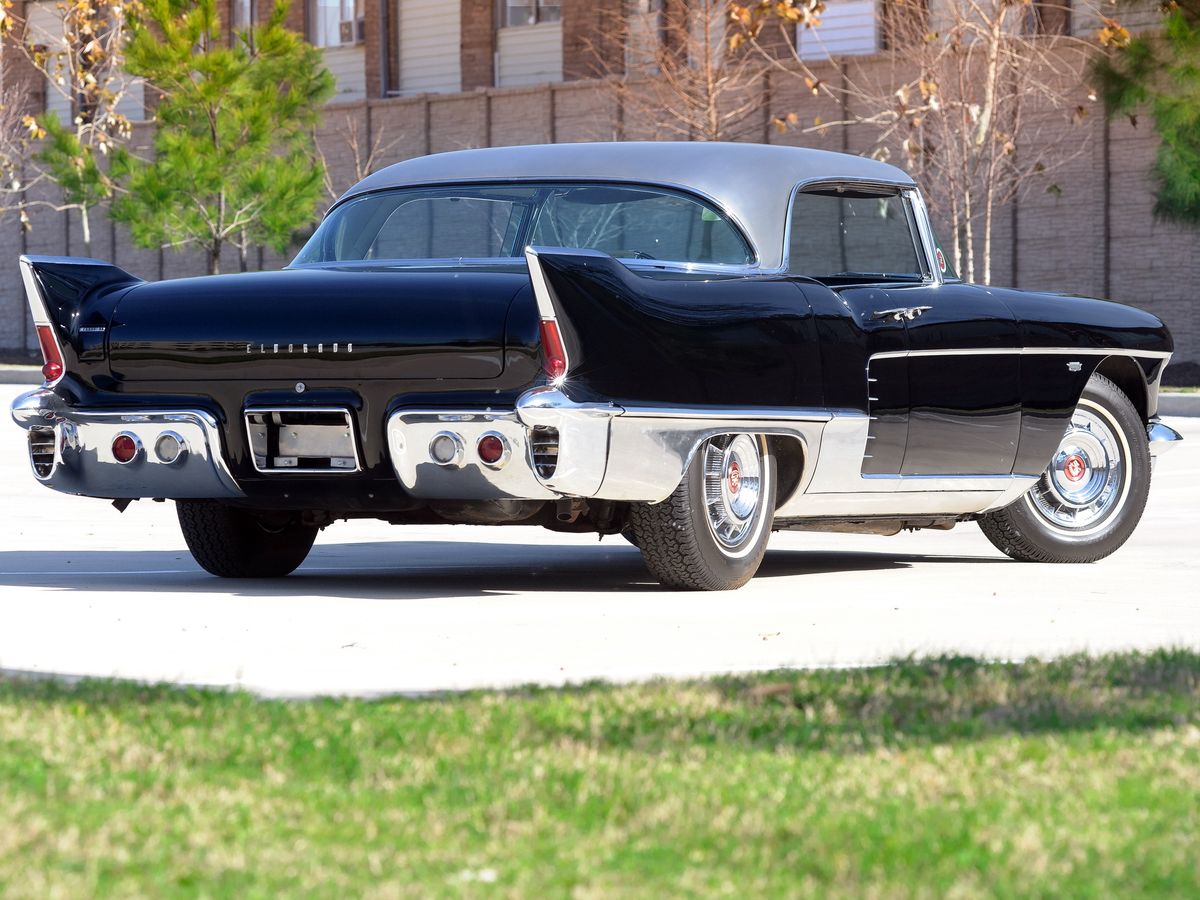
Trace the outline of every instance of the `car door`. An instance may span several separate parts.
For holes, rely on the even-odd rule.
[[[1006,305],[987,291],[943,279],[945,267],[935,246],[925,209],[916,192],[892,187],[841,183],[824,183],[802,187],[794,197],[789,232],[789,272],[809,276],[802,285],[816,316],[822,349],[828,405],[865,408],[871,418],[861,471],[864,476],[926,476],[1005,475],[1011,473],[1020,432],[1019,326]]]
[[[917,476],[1009,475],[1013,470],[1021,429],[1020,347],[1021,335],[1018,322],[1007,305],[986,288],[952,282],[892,291],[898,305],[921,310],[907,320],[909,413],[907,445],[901,474]]]

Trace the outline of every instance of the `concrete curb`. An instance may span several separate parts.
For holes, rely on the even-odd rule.
[[[1158,414],[1162,416],[1177,416],[1200,417],[1200,393],[1179,393],[1163,391],[1159,395]]]
[[[39,367],[18,365],[0,365],[0,384],[30,384],[34,385],[41,384],[44,380]]]

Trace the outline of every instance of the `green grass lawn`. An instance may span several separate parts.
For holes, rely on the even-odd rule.
[[[997,666],[964,659],[908,661],[869,670],[767,674],[699,682],[456,695],[430,699],[263,701],[245,695],[97,682],[0,681],[0,896],[519,896],[523,897],[806,896],[1195,896],[1200,890],[1200,653],[1161,653]]]

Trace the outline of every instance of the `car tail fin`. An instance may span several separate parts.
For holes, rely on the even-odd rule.
[[[607,253],[590,249],[527,247],[525,253],[541,322],[540,329],[544,369],[552,383],[562,383],[573,364],[582,360],[582,347],[571,312],[581,288],[586,291],[602,283],[624,295],[628,295],[631,280],[637,277],[619,261]]]
[[[48,386],[57,383],[86,349],[85,345],[98,343],[103,348],[104,334],[110,321],[111,304],[104,303],[100,298],[112,296],[115,289],[139,283],[140,279],[111,264],[94,259],[65,257],[21,256],[19,263],[44,362],[42,372]]]

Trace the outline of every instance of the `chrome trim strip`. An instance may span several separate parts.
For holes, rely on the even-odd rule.
[[[527,246],[524,252],[536,302],[540,317],[544,320],[557,320],[557,311],[554,293],[547,280],[540,261],[540,252],[556,252],[550,248]],[[584,255],[585,251],[560,249],[556,248],[557,252],[580,254]],[[594,255],[589,250],[585,255]]]
[[[854,411],[815,409],[780,409],[776,408],[756,409],[738,409],[726,407],[693,408],[630,407],[625,406],[622,415],[627,418],[688,419],[731,421],[793,421],[826,422],[838,415],[855,415]]]
[[[881,359],[944,356],[1005,355],[1056,355],[1109,356],[1113,355],[1140,358],[1168,359],[1173,353],[1169,351],[1145,351],[1120,348],[1023,347],[1025,348],[975,348],[924,350],[885,351],[870,355],[870,360]]]
[[[24,286],[31,310],[33,320],[35,325],[51,325],[48,309],[32,268],[32,261],[28,255],[20,255],[19,260],[19,265]]]
[[[54,381],[44,381],[43,387],[51,388],[61,382],[66,375],[65,357],[58,331],[51,319],[46,301],[35,275],[31,258],[27,255],[21,255],[18,262],[31,314],[35,327],[48,327],[58,350],[60,358],[64,361],[63,372]]]
[[[926,261],[927,270],[931,275],[931,283],[937,287],[944,283],[944,275],[936,259],[936,244],[933,237],[932,225],[926,205],[920,191],[915,188],[910,188],[904,192],[912,206]]]

